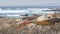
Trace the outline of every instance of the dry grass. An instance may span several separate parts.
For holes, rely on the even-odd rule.
[[[30,23],[34,23],[38,25],[51,25],[51,23],[47,20],[43,21],[33,21]]]

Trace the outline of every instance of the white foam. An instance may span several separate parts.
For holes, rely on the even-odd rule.
[[[42,13],[46,14],[45,13],[49,14],[50,12],[50,14],[55,12],[51,11],[52,12],[49,11],[45,12],[41,10],[50,10],[52,9],[44,8],[26,8],[28,9],[24,9],[20,10],[22,9],[18,10],[1,10],[0,13],[19,13],[24,14],[29,13],[40,14],[38,13],[42,14],[40,13],[44,14]]]

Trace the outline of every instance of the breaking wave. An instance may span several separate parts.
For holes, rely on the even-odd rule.
[[[19,8],[21,9],[12,10],[8,9],[10,10],[4,10],[0,9],[0,15],[2,16],[15,17],[20,17],[22,15],[28,14],[28,15],[41,14],[50,14],[48,13],[53,14],[55,12],[53,11],[44,11],[47,10],[51,10],[53,9],[45,8],[29,8],[23,9]]]

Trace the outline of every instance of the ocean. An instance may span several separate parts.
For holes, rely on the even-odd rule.
[[[59,8],[60,6],[0,6],[0,16],[10,18],[10,17],[15,18],[13,17],[18,18],[23,18],[27,16],[20,16],[23,15],[28,14],[28,16],[31,16],[35,14],[40,15],[45,14],[54,13],[54,11],[51,11],[45,12],[41,10],[50,10],[54,8]]]
[[[13,10],[17,8],[25,9],[28,8],[60,8],[60,6],[0,6],[0,8],[4,9],[11,8]]]

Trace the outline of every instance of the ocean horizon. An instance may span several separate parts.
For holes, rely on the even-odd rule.
[[[0,6],[0,8],[60,8],[60,6]]]

